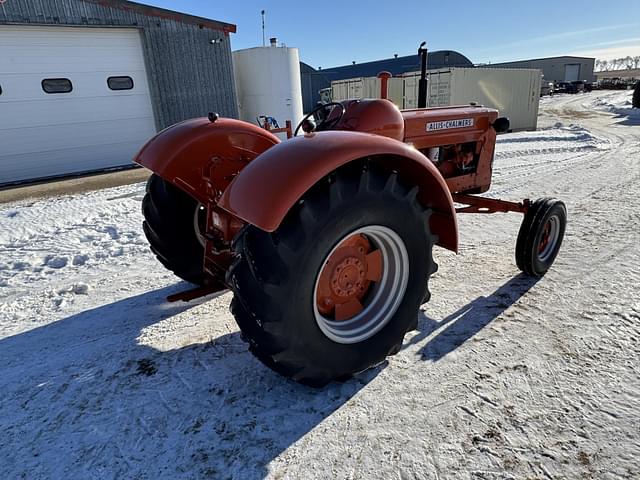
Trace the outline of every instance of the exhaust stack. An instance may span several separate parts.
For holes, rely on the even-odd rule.
[[[422,42],[419,47],[418,51],[418,55],[421,56],[421,76],[419,81],[418,104],[418,108],[426,108],[427,104],[427,91],[428,81],[426,76],[427,64],[427,56],[428,50],[424,47],[427,42]]]
[[[382,99],[387,99],[388,97],[388,79],[392,77],[391,73],[387,71],[383,71],[379,73],[378,74],[377,76],[380,80],[380,84],[381,88],[380,97]]]

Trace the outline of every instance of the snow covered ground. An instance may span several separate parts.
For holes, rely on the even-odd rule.
[[[187,287],[162,268],[149,251],[140,226],[143,184],[57,198],[0,206],[0,479],[83,478],[188,479],[195,478],[478,479],[638,478],[640,467],[640,162],[640,120],[625,108],[628,92],[596,92],[583,95],[559,95],[541,102],[540,130],[500,136],[491,195],[516,200],[526,197],[557,196],[567,203],[570,221],[562,250],[551,271],[538,282],[519,275],[512,256],[520,217],[514,214],[460,216],[461,253],[456,256],[439,248],[434,254],[441,267],[431,282],[433,297],[421,312],[418,330],[407,336],[403,350],[385,364],[346,383],[315,390],[296,385],[267,370],[248,353],[228,308],[230,294],[192,303],[167,304],[164,297]]]
[[[629,90],[625,92],[611,92],[591,98],[590,101],[584,103],[583,107],[607,112],[622,116],[628,116],[640,119],[640,109],[633,109],[632,104],[633,90]]]

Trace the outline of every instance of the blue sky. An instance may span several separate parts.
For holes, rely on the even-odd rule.
[[[262,45],[260,10],[266,10],[266,37],[274,36],[287,45],[299,48],[301,60],[315,67],[328,67],[391,57],[394,53],[404,55],[413,54],[424,39],[431,50],[450,49],[463,53],[475,63],[496,62],[567,54],[591,56],[603,59],[640,55],[640,0],[546,0],[511,2],[488,0],[433,1],[429,0],[375,1],[326,0],[322,2],[247,0],[138,0],[148,4],[236,24],[238,32],[231,35],[233,50]]]

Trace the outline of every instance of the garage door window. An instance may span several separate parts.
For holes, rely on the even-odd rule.
[[[107,79],[107,83],[108,87],[112,90],[129,90],[133,89],[134,85],[132,77],[126,76],[114,76]]]
[[[53,79],[46,79],[42,80],[42,88],[46,94],[50,94],[67,93],[71,92],[73,88],[70,80],[65,78],[55,78]]]

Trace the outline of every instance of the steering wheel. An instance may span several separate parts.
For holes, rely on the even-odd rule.
[[[318,131],[327,130],[335,126],[341,120],[344,115],[346,110],[343,104],[339,102],[331,102],[319,105],[306,115],[297,126],[293,135],[295,138],[301,128],[307,133]],[[339,108],[339,114],[332,118],[330,118],[336,107]],[[311,116],[315,118],[320,117],[320,123],[316,124],[311,120]]]

